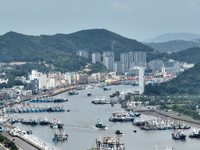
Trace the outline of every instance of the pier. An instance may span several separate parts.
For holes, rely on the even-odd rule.
[[[27,134],[26,131],[22,130],[21,130],[18,128],[14,128],[10,125],[8,126],[6,126],[7,132],[5,132],[1,133],[8,138],[11,139],[15,139],[15,143],[18,145],[20,145],[20,148],[25,150],[28,147],[29,150],[39,150],[37,149],[42,150],[61,150],[57,148],[46,142],[35,136],[31,134]],[[22,140],[24,141],[26,142],[22,142]]]

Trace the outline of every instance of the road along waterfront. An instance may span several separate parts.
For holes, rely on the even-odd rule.
[[[48,126],[42,126],[38,125],[34,126],[26,125],[19,123],[14,124],[14,126],[18,126],[22,129],[32,128],[33,134],[45,141],[57,147],[62,150],[67,150],[65,149],[74,150],[85,150],[92,147],[95,142],[95,139],[103,138],[105,136],[114,136],[115,131],[119,130],[125,134],[119,139],[125,142],[126,150],[155,150],[155,146],[160,150],[164,149],[168,146],[172,146],[176,150],[199,149],[199,139],[191,139],[187,137],[185,141],[174,141],[171,136],[172,130],[162,130],[148,131],[140,130],[140,128],[133,126],[131,122],[119,122],[115,123],[108,120],[112,113],[118,111],[122,109],[120,104],[115,104],[113,108],[110,104],[98,105],[91,104],[91,101],[98,96],[105,96],[108,98],[110,94],[116,91],[124,92],[130,90],[132,91],[139,87],[134,87],[130,85],[121,85],[117,86],[111,86],[111,91],[103,91],[103,89],[90,89],[92,96],[88,97],[87,94],[88,90],[80,90],[78,95],[69,96],[66,92],[56,96],[63,96],[68,98],[68,102],[61,103],[63,104],[65,109],[70,109],[70,112],[60,112],[52,113],[54,112],[33,113],[9,114],[14,116],[26,118],[35,117],[39,117],[46,116],[50,121],[54,119],[60,119],[63,124],[64,122],[64,128],[59,131],[64,132],[69,135],[68,140],[61,142],[53,142],[52,139],[54,135],[58,129],[53,129]],[[99,130],[94,127],[98,120],[101,120],[108,128],[104,130]],[[154,116],[141,114],[140,118],[147,119],[151,119],[155,118]],[[38,104],[29,104],[32,105],[47,105],[42,103]],[[189,134],[190,130],[184,130],[187,135]],[[133,132],[135,129],[137,132]]]

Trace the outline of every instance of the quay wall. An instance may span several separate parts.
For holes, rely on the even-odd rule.
[[[144,113],[148,113],[150,115],[154,113],[155,113],[162,116],[167,117],[169,117],[175,120],[178,120],[186,122],[195,124],[200,125],[200,121],[186,118],[179,116],[168,113],[160,110],[152,109],[140,109],[136,110],[138,109],[134,110],[137,112]]]

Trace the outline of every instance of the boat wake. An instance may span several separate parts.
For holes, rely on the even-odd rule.
[[[109,128],[107,127],[103,128],[105,129],[98,128],[94,126],[90,126],[93,128],[99,130],[107,130]]]

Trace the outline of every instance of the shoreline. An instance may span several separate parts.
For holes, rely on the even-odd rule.
[[[134,110],[139,113],[144,114],[149,116],[160,117],[166,119],[168,119],[172,121],[177,122],[179,121],[184,122],[191,126],[191,127],[200,128],[200,122],[199,120],[195,120],[186,118],[180,116],[172,115],[174,114],[169,114],[169,113],[154,109],[139,109],[137,110],[138,109]]]

